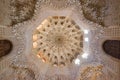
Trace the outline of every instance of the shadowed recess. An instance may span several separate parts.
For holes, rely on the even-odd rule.
[[[106,40],[103,44],[103,49],[106,53],[107,54],[113,57],[120,59],[120,40]]]
[[[0,40],[0,57],[2,57],[10,53],[13,47],[12,43],[10,42],[12,41],[6,40]]]

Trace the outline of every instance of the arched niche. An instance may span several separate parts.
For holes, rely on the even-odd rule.
[[[7,40],[0,40],[0,58],[10,53],[13,47],[13,45],[11,41]]]
[[[115,58],[120,59],[120,40],[107,40],[103,43],[103,47],[102,45],[104,52],[105,50],[105,53]]]

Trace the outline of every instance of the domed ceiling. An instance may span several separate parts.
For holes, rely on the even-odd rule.
[[[68,17],[62,16],[52,16],[54,17],[49,17],[43,21],[40,25],[35,31],[33,35],[33,44],[34,52],[32,52],[36,54],[40,57],[41,57],[44,62],[49,62],[53,65],[57,65],[55,66],[62,65],[66,65],[67,63],[71,63],[77,56],[78,55],[83,51],[83,32],[77,24],[72,20]]]
[[[115,57],[111,57],[104,52],[102,46],[106,40],[115,40],[113,39],[120,40],[120,0],[0,0],[0,39],[0,80],[15,80],[13,79],[20,80],[119,80],[120,78],[119,73],[120,75],[120,60]],[[112,44],[113,47],[110,49],[116,50]],[[119,54],[119,44],[117,49]],[[111,53],[107,47],[107,52]],[[109,45],[106,46],[109,47]],[[113,50],[112,52],[114,54]],[[106,43],[109,44],[111,43]]]

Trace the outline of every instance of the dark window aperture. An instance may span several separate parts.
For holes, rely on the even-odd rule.
[[[8,54],[9,54],[12,49],[13,45],[12,45],[11,41],[7,40],[0,40],[0,57],[2,57]]]
[[[103,44],[103,49],[105,52],[107,54],[113,57],[120,59],[120,40],[106,40]]]

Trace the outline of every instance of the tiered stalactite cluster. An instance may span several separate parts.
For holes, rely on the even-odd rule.
[[[83,49],[83,32],[80,28],[74,21],[67,17],[63,16],[52,16],[54,17],[50,17],[44,20],[35,31],[33,35],[33,53],[34,53],[40,57],[41,57],[44,62],[46,62],[50,63],[55,66],[59,66],[61,65],[65,66],[67,64],[72,63],[73,59],[75,59],[78,55],[82,53]]]

